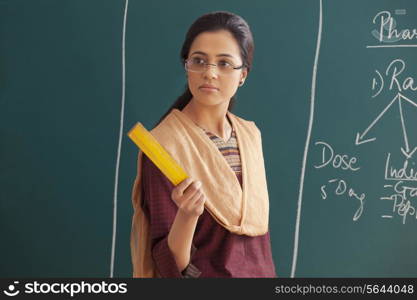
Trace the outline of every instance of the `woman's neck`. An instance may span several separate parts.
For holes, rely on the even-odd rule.
[[[232,127],[228,120],[226,116],[228,107],[228,102],[224,105],[210,106],[202,106],[197,104],[192,100],[183,108],[182,112],[188,116],[195,124],[204,129],[220,137],[224,140],[228,140],[230,137],[232,131]]]

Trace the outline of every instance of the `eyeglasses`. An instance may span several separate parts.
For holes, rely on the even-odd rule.
[[[187,71],[199,73],[206,71],[209,65],[217,67],[218,73],[222,75],[226,75],[230,74],[236,70],[243,68],[243,65],[239,67],[235,67],[232,63],[225,60],[220,61],[216,64],[211,64],[207,63],[204,59],[197,57],[193,57],[193,58],[185,60],[185,68]]]

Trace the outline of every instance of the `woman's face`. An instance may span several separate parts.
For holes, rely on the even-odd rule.
[[[217,64],[221,65],[230,64],[239,68],[242,64],[239,47],[237,42],[229,31],[223,30],[212,32],[204,32],[198,35],[194,40],[191,46],[187,59],[199,62],[205,62],[209,64],[216,64],[216,66],[208,65],[202,73],[197,72],[187,71],[188,84],[193,97],[192,101],[196,101],[200,105],[208,106],[223,105],[228,106],[231,97],[235,94],[240,82],[245,80],[247,73],[246,68],[234,70],[226,74],[220,73]],[[214,87],[215,88],[207,88],[206,85]]]

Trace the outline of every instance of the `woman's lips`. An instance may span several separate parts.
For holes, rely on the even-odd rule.
[[[201,91],[208,92],[214,92],[219,91],[215,88],[211,88],[204,87],[200,88]]]
[[[203,85],[198,88],[201,90],[207,92],[213,92],[218,91],[218,88],[215,87],[210,85]]]

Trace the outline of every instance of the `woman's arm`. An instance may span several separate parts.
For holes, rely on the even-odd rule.
[[[187,178],[173,189],[171,197],[178,207],[178,210],[168,236],[168,245],[174,256],[179,270],[182,271],[186,268],[190,261],[190,256],[192,241],[199,216],[203,213],[204,207],[205,197],[201,189],[201,182],[194,181],[190,178]]]
[[[201,272],[198,268],[191,263],[195,252],[199,250],[192,244],[192,241],[196,225],[192,226],[192,234],[184,234],[190,226],[184,226],[191,218],[185,218],[183,212],[186,207],[184,204],[181,210],[178,204],[172,200],[173,192],[176,188],[148,158],[144,154],[142,168],[143,188],[142,193],[144,210],[150,221],[150,230],[152,242],[152,257],[158,270],[159,275],[164,278],[199,277]],[[185,267],[185,271],[181,272],[184,268],[179,268],[182,264],[180,261],[182,256],[188,256],[189,265]],[[185,236],[187,236],[191,243],[191,251],[188,245],[185,249],[175,245],[186,246]],[[180,252],[184,253],[188,248],[188,254],[181,255]],[[171,246],[169,246],[168,237],[170,240]],[[204,212],[204,204],[201,211]],[[195,217],[196,223],[199,217]],[[183,250],[175,250],[181,248]]]
[[[175,218],[168,236],[168,245],[173,254],[177,264],[178,268],[181,273],[186,268],[190,261],[191,246],[198,218],[199,217],[188,217],[179,210]]]

